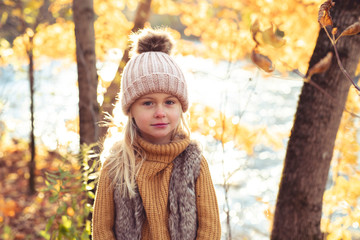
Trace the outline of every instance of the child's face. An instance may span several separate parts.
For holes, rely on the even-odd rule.
[[[171,142],[171,136],[173,132],[177,127],[180,122],[181,115],[182,109],[181,105],[178,99],[171,95],[164,93],[151,93],[143,96],[136,100],[131,106],[130,111],[140,131],[142,137],[146,140],[154,144],[163,144]]]

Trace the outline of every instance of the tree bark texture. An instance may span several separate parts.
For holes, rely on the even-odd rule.
[[[279,192],[278,194],[271,238],[273,240],[306,239],[324,239],[320,229],[323,196],[328,176],[335,140],[351,83],[340,70],[334,53],[330,68],[325,73],[313,75],[312,80],[335,99],[331,99],[309,83],[304,83],[300,96],[293,126],[288,144]],[[360,14],[360,0],[338,0],[330,11],[334,24],[340,34],[348,26],[356,22]],[[360,56],[360,35],[342,37],[337,44],[341,62],[353,78]],[[309,63],[309,69],[330,51],[335,52],[324,30],[322,28],[319,34],[314,52]]]
[[[27,54],[28,54],[29,62],[29,66],[30,98],[30,122],[31,126],[30,133],[30,141],[29,145],[30,151],[31,156],[29,164],[29,194],[33,194],[36,192],[35,187],[35,172],[36,164],[35,160],[36,150],[35,146],[34,125],[34,74],[33,53],[33,38],[31,35],[29,38],[29,48]]]
[[[121,79],[121,75],[124,68],[126,64],[129,60],[129,56],[130,46],[128,46],[125,50],[122,58],[119,65],[114,79],[111,83],[104,95],[104,101],[102,106],[101,115],[101,121],[105,120],[105,113],[112,115],[113,109],[116,102],[117,96],[120,90]],[[150,16],[151,4],[151,0],[144,0],[139,2],[136,12],[134,21],[134,25],[131,31],[136,33],[140,29],[144,28],[145,23],[147,22]],[[100,129],[100,140],[103,140],[107,132],[108,127],[103,125]]]
[[[73,14],[75,26],[76,48],[77,65],[78,75],[79,101],[80,138],[80,145],[96,143],[98,140],[98,132],[99,106],[97,100],[97,93],[98,79],[96,67],[95,44],[94,21],[94,17],[93,0],[73,0]]]

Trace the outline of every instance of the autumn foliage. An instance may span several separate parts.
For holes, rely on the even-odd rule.
[[[286,76],[291,72],[299,73],[305,82],[312,84],[312,76],[327,71],[330,62],[335,58],[341,61],[337,55],[330,52],[326,55],[305,75],[318,33],[321,28],[330,29],[327,33],[335,48],[338,40],[360,34],[360,19],[340,33],[334,27],[330,12],[331,8],[336,7],[332,1],[314,0],[292,1],[269,0],[243,1],[221,0],[186,0],[182,1],[152,0],[152,12],[161,16],[175,16],[179,21],[184,29],[169,29],[178,42],[176,54],[191,55],[221,61],[234,62],[246,59],[252,60],[251,70],[258,68],[270,75]],[[92,196],[91,190],[95,184],[87,184],[88,176],[81,171],[84,163],[78,161],[80,157],[64,152],[50,152],[42,146],[38,146],[36,180],[38,193],[34,196],[27,196],[27,163],[29,156],[27,144],[23,140],[5,141],[0,132],[0,196],[0,239],[49,239],[53,236],[62,236],[69,239],[77,234],[86,239],[90,233],[90,222],[85,220],[92,208],[85,201]],[[349,239],[356,234],[349,229],[359,229],[360,221],[360,173],[358,166],[360,146],[358,141],[360,124],[359,117],[359,90],[356,79],[345,77],[353,83],[336,141],[329,185],[324,195],[323,219],[320,227],[327,235],[327,239]],[[50,22],[43,22],[34,28],[17,29],[18,33],[13,41],[0,37],[0,66],[11,64],[18,69],[29,62],[26,55],[32,37],[36,70],[51,59],[66,59],[69,65],[75,61],[75,45],[74,24],[71,17],[71,0],[52,0],[48,8],[53,18]],[[233,142],[236,148],[244,150],[248,155],[252,155],[256,145],[263,144],[274,149],[284,149],[282,140],[291,134],[287,132],[272,132],[264,126],[252,126],[241,123],[239,116],[226,115],[213,107],[194,103],[189,111],[191,130],[206,136],[211,136],[222,144]],[[94,0],[95,18],[96,55],[100,65],[105,61],[120,64],[110,57],[115,48],[122,53],[128,45],[128,36],[133,26],[132,15],[139,1]],[[12,0],[1,1],[3,7],[0,11],[0,27],[5,26],[8,19],[19,19],[30,26],[35,23],[39,9],[44,1],[31,0],[21,9]],[[112,79],[99,75],[99,100]],[[67,121],[67,129],[78,133],[78,118]],[[273,215],[273,206],[266,201],[268,208],[266,214],[270,222]],[[323,91],[319,86],[315,86],[319,91]],[[360,65],[356,74],[360,74]]]

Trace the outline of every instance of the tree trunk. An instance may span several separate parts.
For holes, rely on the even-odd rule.
[[[334,56],[327,72],[313,76],[311,79],[335,99],[330,98],[312,85],[305,82],[301,92],[294,123],[288,145],[277,201],[271,237],[272,240],[303,239],[324,239],[320,229],[320,225],[322,210],[322,201],[333,152],[334,144],[350,86],[350,82],[342,73]],[[334,25],[340,34],[348,26],[357,21],[360,14],[360,1],[348,0],[338,0],[332,10]],[[353,76],[360,58],[360,35],[341,38],[337,44],[341,61],[351,76]],[[314,52],[309,64],[309,69],[329,52],[334,50],[323,28],[319,34]]]
[[[94,21],[93,0],[73,0],[73,14],[75,26],[76,47],[76,51],[78,75],[79,99],[80,138],[80,145],[96,143],[98,139],[98,130],[99,108],[97,100],[97,92],[98,80],[96,67],[95,44]]]
[[[36,165],[35,160],[35,156],[36,150],[35,146],[34,127],[34,74],[33,53],[33,36],[29,36],[29,48],[27,54],[28,54],[29,62],[29,71],[30,93],[30,116],[31,120],[30,122],[31,126],[30,135],[30,142],[29,146],[31,155],[31,158],[29,164],[29,194],[33,194],[36,192],[35,187],[35,169]]]
[[[129,56],[130,46],[128,46],[124,52],[116,73],[114,80],[111,83],[104,95],[104,101],[102,107],[101,116],[100,120],[103,121],[106,113],[112,115],[113,109],[116,102],[116,98],[118,93],[119,93],[121,81],[121,75],[124,67],[129,60]],[[137,8],[135,17],[134,22],[134,27],[132,28],[132,32],[136,32],[140,29],[144,28],[145,23],[148,21],[150,15],[151,5],[151,0],[144,0],[139,2],[139,4]],[[103,125],[100,129],[100,140],[103,140],[106,134],[108,127]]]

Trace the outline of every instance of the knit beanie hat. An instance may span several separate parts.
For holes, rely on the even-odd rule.
[[[170,55],[173,45],[173,41],[170,35],[164,30],[158,30],[144,29],[130,36],[133,42],[132,47],[132,53],[135,54],[130,60],[125,67],[122,76],[121,99],[122,109],[126,116],[128,115],[131,105],[139,98],[144,95],[152,93],[166,93],[177,97],[181,104],[183,112],[187,110],[189,105],[186,81],[181,70]]]

